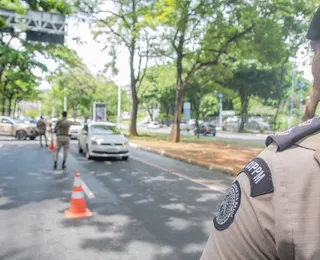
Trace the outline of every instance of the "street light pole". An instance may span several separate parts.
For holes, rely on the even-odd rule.
[[[289,128],[291,128],[292,124],[293,111],[293,107],[294,91],[294,82],[295,84],[294,68],[292,68],[292,82],[291,95],[290,110],[290,115]]]
[[[118,129],[120,129],[120,125],[121,109],[121,89],[119,83],[118,85],[118,119],[117,117],[118,121],[117,119],[118,123],[117,121],[118,125]]]
[[[222,130],[222,115],[223,107],[222,102],[223,94],[220,93],[219,96],[219,117],[220,127]]]

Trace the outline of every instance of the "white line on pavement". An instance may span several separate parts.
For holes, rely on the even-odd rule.
[[[91,199],[95,198],[95,195],[94,194],[89,188],[83,180],[82,178],[82,187],[86,195],[89,199]],[[59,157],[62,158],[63,158],[63,155],[59,153]],[[74,157],[69,153],[68,156],[70,157]]]
[[[130,157],[135,160],[143,163],[153,167],[161,170],[172,174],[177,176],[188,180],[192,182],[210,189],[223,193],[226,191],[227,187],[225,187],[221,185],[212,184],[208,184],[202,183],[206,181],[204,180],[198,179],[194,179],[183,174],[177,172],[171,171],[168,169],[143,160],[139,159],[136,157],[131,155]]]
[[[3,144],[0,144],[0,148],[3,147]]]
[[[82,187],[85,193],[89,199],[91,199],[95,198],[95,195],[93,193],[82,179]]]

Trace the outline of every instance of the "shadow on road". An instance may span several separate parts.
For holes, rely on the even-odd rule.
[[[89,220],[62,220],[63,227],[71,229],[77,227],[83,230],[80,245],[82,249],[98,251],[107,253],[122,254],[128,253],[128,257],[134,255],[141,256],[136,259],[161,260],[190,260],[199,259],[212,227],[212,214],[223,194],[190,182],[184,179],[159,170],[153,167],[130,160],[126,162],[115,159],[101,160],[85,165],[94,173],[94,177],[117,196],[118,205],[89,201],[91,210],[97,213]],[[113,163],[105,165],[106,160]],[[97,236],[92,236],[93,232]]]
[[[0,163],[1,167],[0,172],[0,193],[1,195],[0,210],[7,210],[17,208],[35,202],[40,202],[45,200],[58,199],[70,196],[71,191],[70,187],[73,175],[63,171],[55,173],[51,168],[53,164],[52,152],[49,152],[46,147],[41,148],[34,144],[26,145],[22,150],[20,146],[14,146],[6,147],[6,150],[1,152]]]

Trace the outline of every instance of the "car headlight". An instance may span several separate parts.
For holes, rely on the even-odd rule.
[[[93,145],[97,145],[98,144],[96,140],[91,140],[91,144]]]
[[[128,141],[125,142],[121,145],[125,147],[128,146]]]

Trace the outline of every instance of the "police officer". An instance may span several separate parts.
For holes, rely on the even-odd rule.
[[[61,147],[63,147],[63,156],[62,169],[66,168],[65,164],[66,162],[68,152],[70,140],[69,133],[69,129],[71,125],[71,123],[67,118],[67,113],[65,110],[62,114],[63,119],[58,120],[55,126],[54,132],[55,132],[57,137],[56,146],[54,154],[54,169],[58,168],[57,167],[57,163],[58,155]]]
[[[47,140],[46,132],[47,128],[47,125],[44,119],[43,120],[43,116],[41,116],[37,123],[37,127],[39,132],[40,142],[40,146],[43,147],[42,141],[42,137],[43,135],[45,139],[45,143],[46,147],[48,147]]]
[[[289,260],[297,259],[302,260],[320,260],[320,116],[302,123],[298,126],[273,136],[268,137],[266,141],[267,148],[244,168],[230,187],[218,209],[213,221],[213,230],[201,257],[201,260]],[[307,39],[311,40],[311,45],[315,52],[312,68],[316,86],[320,86],[320,7],[314,17],[307,34]]]

